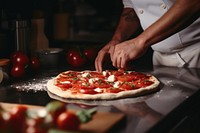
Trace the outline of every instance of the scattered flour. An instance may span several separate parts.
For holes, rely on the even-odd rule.
[[[27,81],[25,82],[20,82],[14,83],[10,86],[14,88],[15,88],[20,91],[36,91],[34,92],[41,91],[46,91],[46,85],[48,81],[49,80],[53,78],[54,77],[46,77],[48,78],[38,79],[34,79],[36,78]]]

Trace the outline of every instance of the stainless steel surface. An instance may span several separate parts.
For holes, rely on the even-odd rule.
[[[86,107],[92,107],[96,106],[99,111],[121,112],[126,114],[126,118],[124,122],[117,127],[114,128],[114,132],[127,133],[143,133],[149,131],[153,129],[159,130],[159,132],[166,132],[174,125],[178,122],[184,118],[189,114],[198,109],[195,107],[200,105],[200,91],[199,93],[200,85],[200,69],[173,68],[167,67],[154,67],[153,70],[147,70],[141,71],[155,75],[161,82],[161,87],[158,92],[149,94],[144,96],[114,100],[102,101],[92,100],[94,101],[74,100],[69,100],[60,98],[45,91],[45,82],[42,82],[42,80],[47,80],[47,78],[51,78],[57,75],[59,71],[53,73],[45,72],[44,74],[34,78],[35,80],[30,79],[28,82],[33,85],[28,86],[33,89],[34,85],[38,84],[37,80],[44,85],[43,91],[34,92],[26,90],[27,91],[18,91],[22,88],[28,83],[26,82],[12,83],[11,88],[7,87],[0,88],[0,101],[8,102],[12,102],[34,104],[42,105],[53,99],[61,100],[67,103],[69,108],[77,109],[81,109],[83,104],[85,108]],[[16,83],[20,86],[17,91],[12,92],[10,91],[16,88]]]

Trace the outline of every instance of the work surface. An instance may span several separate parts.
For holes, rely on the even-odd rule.
[[[110,130],[110,132],[139,133],[148,132],[166,132],[170,131],[183,119],[187,116],[193,113],[198,112],[198,106],[200,106],[200,69],[188,69],[180,68],[160,67],[156,67],[149,70],[137,70],[139,71],[152,74],[156,76],[161,82],[161,88],[158,92],[143,96],[132,98],[128,98],[115,100],[105,101],[97,101],[71,100],[63,99],[51,94],[46,92],[46,82],[50,79],[57,75],[61,70],[54,70],[42,71],[40,74],[26,80],[16,82],[6,85],[0,85],[0,102],[9,103],[14,103],[36,105],[40,105],[44,106],[50,101],[55,99],[63,101],[68,103],[69,108],[76,109],[78,110],[84,107],[97,107],[98,111],[103,112],[117,112],[125,114],[125,118]]]

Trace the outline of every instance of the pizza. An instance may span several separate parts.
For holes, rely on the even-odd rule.
[[[63,72],[60,73],[55,77],[51,79],[47,82],[47,91],[48,91],[53,94],[62,98],[73,99],[88,99],[86,100],[93,99],[104,99],[106,100],[123,98],[140,96],[149,93],[154,92],[159,89],[159,86],[160,82],[155,76],[148,74],[140,72],[132,71],[125,71],[120,69],[118,70],[106,70],[102,72],[90,71],[89,70],[85,71],[76,71],[70,70]]]

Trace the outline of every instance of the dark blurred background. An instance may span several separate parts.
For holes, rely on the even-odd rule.
[[[121,0],[5,0],[1,0],[0,5],[1,12],[0,17],[1,24],[0,27],[0,50],[0,57],[7,56],[15,50],[15,42],[14,37],[15,27],[13,27],[13,23],[17,20],[25,20],[30,23],[30,33],[32,29],[31,21],[34,19],[45,19],[44,32],[49,42],[49,47],[61,47],[65,49],[72,46],[79,46],[83,47],[88,46],[92,46],[97,47],[98,51],[111,38],[114,31],[118,22],[119,17],[122,9],[123,8]],[[150,50],[145,58],[151,58],[152,51]],[[151,63],[150,61],[146,63]]]
[[[0,7],[1,5],[1,16],[4,12],[4,16],[0,19],[7,19],[8,21],[16,19],[32,19],[35,17],[39,17],[39,12],[37,15],[36,12],[38,11],[42,12],[45,19],[45,31],[49,39],[52,40],[53,38],[54,15],[60,13],[67,13],[69,16],[69,20],[70,32],[71,34],[67,40],[71,40],[72,41],[70,37],[80,34],[85,35],[85,37],[90,34],[94,36],[94,34],[100,34],[99,39],[93,39],[96,41],[100,41],[104,42],[104,38],[100,37],[106,37],[105,39],[110,38],[105,35],[110,35],[113,31],[115,27],[121,11],[122,7],[121,0],[64,0],[9,0],[4,0],[6,1],[1,0]],[[86,38],[81,41],[87,41],[88,39]],[[93,41],[90,37],[89,40]]]

